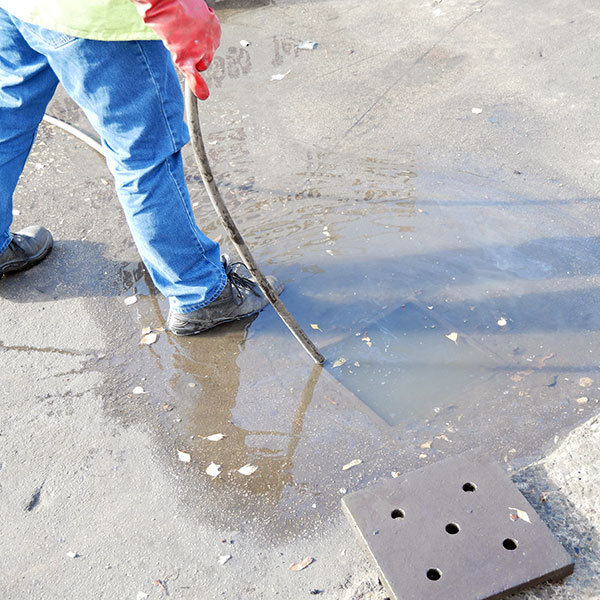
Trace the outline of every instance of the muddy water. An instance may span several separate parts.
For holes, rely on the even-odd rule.
[[[590,306],[599,293],[589,280],[597,275],[598,255],[594,238],[582,236],[578,221],[568,214],[577,201],[556,201],[513,192],[494,181],[467,172],[446,176],[419,167],[410,157],[392,155],[385,157],[323,156],[308,154],[307,165],[295,175],[303,184],[295,189],[263,189],[254,182],[225,187],[239,222],[267,271],[277,273],[286,283],[283,300],[327,356],[327,369],[390,426],[416,426],[451,411],[471,411],[487,400],[531,396],[516,387],[536,378],[548,379],[543,394],[554,393],[576,379],[573,373],[593,367],[597,345],[593,338],[600,321]],[[250,394],[245,387],[261,389],[282,375],[271,372],[254,381],[262,354],[271,365],[277,355],[291,361],[301,360],[302,352],[269,308],[252,322],[229,326],[196,343],[173,341],[174,355],[161,366],[171,372],[175,396],[185,395],[185,379],[213,398],[227,396],[216,413],[210,403],[205,409],[194,408],[194,421],[214,430],[233,411],[252,419],[237,403]],[[210,234],[220,230],[198,192],[195,197],[197,216]],[[287,373],[291,389],[303,383]],[[561,217],[561,232],[556,231],[556,218]]]
[[[214,501],[201,509],[217,523],[243,523],[250,507],[253,521],[265,535],[305,535],[338,509],[340,495],[397,470],[408,470],[470,448],[483,445],[496,459],[525,465],[561,430],[595,412],[599,395],[597,359],[599,253],[596,238],[587,233],[576,213],[585,208],[578,199],[551,196],[546,188],[517,194],[508,182],[457,171],[445,176],[406,156],[364,157],[342,155],[328,158],[308,153],[306,163],[277,187],[247,180],[222,186],[237,220],[266,272],[275,273],[285,281],[284,302],[328,358],[325,369],[315,367],[270,307],[254,318],[223,326],[199,336],[180,338],[162,332],[157,343],[138,352],[141,327],[162,327],[168,306],[136,263],[122,267],[121,277],[128,294],[135,290],[140,299],[130,310],[135,319],[132,347],[113,363],[149,392],[145,399],[162,428],[160,438],[172,455],[176,448],[192,454],[192,472],[197,472],[189,501],[194,503],[198,493],[214,494]],[[223,235],[197,183],[190,166],[190,181],[197,220],[211,236]],[[221,475],[212,481],[204,472],[211,461],[221,466]],[[259,467],[250,478],[237,472],[246,463]],[[358,457],[364,466],[345,472],[340,467]],[[582,376],[595,380],[590,389],[579,386]],[[205,439],[216,432],[227,436],[218,443]]]

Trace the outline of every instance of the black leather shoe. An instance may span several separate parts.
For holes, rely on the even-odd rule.
[[[189,313],[181,314],[170,311],[168,318],[168,327],[170,331],[179,336],[192,335],[199,333],[223,323],[245,318],[262,310],[268,303],[242,262],[230,263],[227,255],[222,255],[222,261],[227,277],[227,283],[221,294],[211,303],[207,306]],[[281,293],[284,285],[274,276],[266,276],[277,295]]]
[[[49,231],[40,226],[31,226],[13,234],[13,238],[9,245],[0,255],[0,276],[6,273],[27,269],[42,261],[48,255],[52,248],[53,244],[53,238]]]

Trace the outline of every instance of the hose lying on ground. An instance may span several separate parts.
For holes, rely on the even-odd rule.
[[[233,220],[223,200],[216,184],[204,146],[200,126],[197,100],[186,81],[185,94],[186,114],[190,130],[192,145],[197,163],[208,194],[213,205],[241,258],[261,290],[288,328],[311,357],[318,364],[323,364],[325,360],[323,356],[301,328],[277,295],[268,281],[263,274]]]

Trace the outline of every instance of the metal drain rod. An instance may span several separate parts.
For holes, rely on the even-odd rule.
[[[191,130],[191,139],[195,158],[208,194],[215,210],[221,220],[241,258],[263,293],[287,327],[305,350],[317,364],[322,364],[326,361],[324,357],[302,329],[277,295],[259,267],[243,238],[223,200],[216,184],[203,142],[200,124],[198,99],[194,96],[186,81],[185,90],[185,99],[187,120]]]

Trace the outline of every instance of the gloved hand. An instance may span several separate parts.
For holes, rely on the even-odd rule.
[[[209,89],[198,72],[207,70],[220,43],[221,31],[220,24],[213,10],[207,6],[204,0],[132,0],[145,23],[156,32],[172,55],[174,62],[184,74],[194,94],[200,99],[205,100],[209,95]]]

